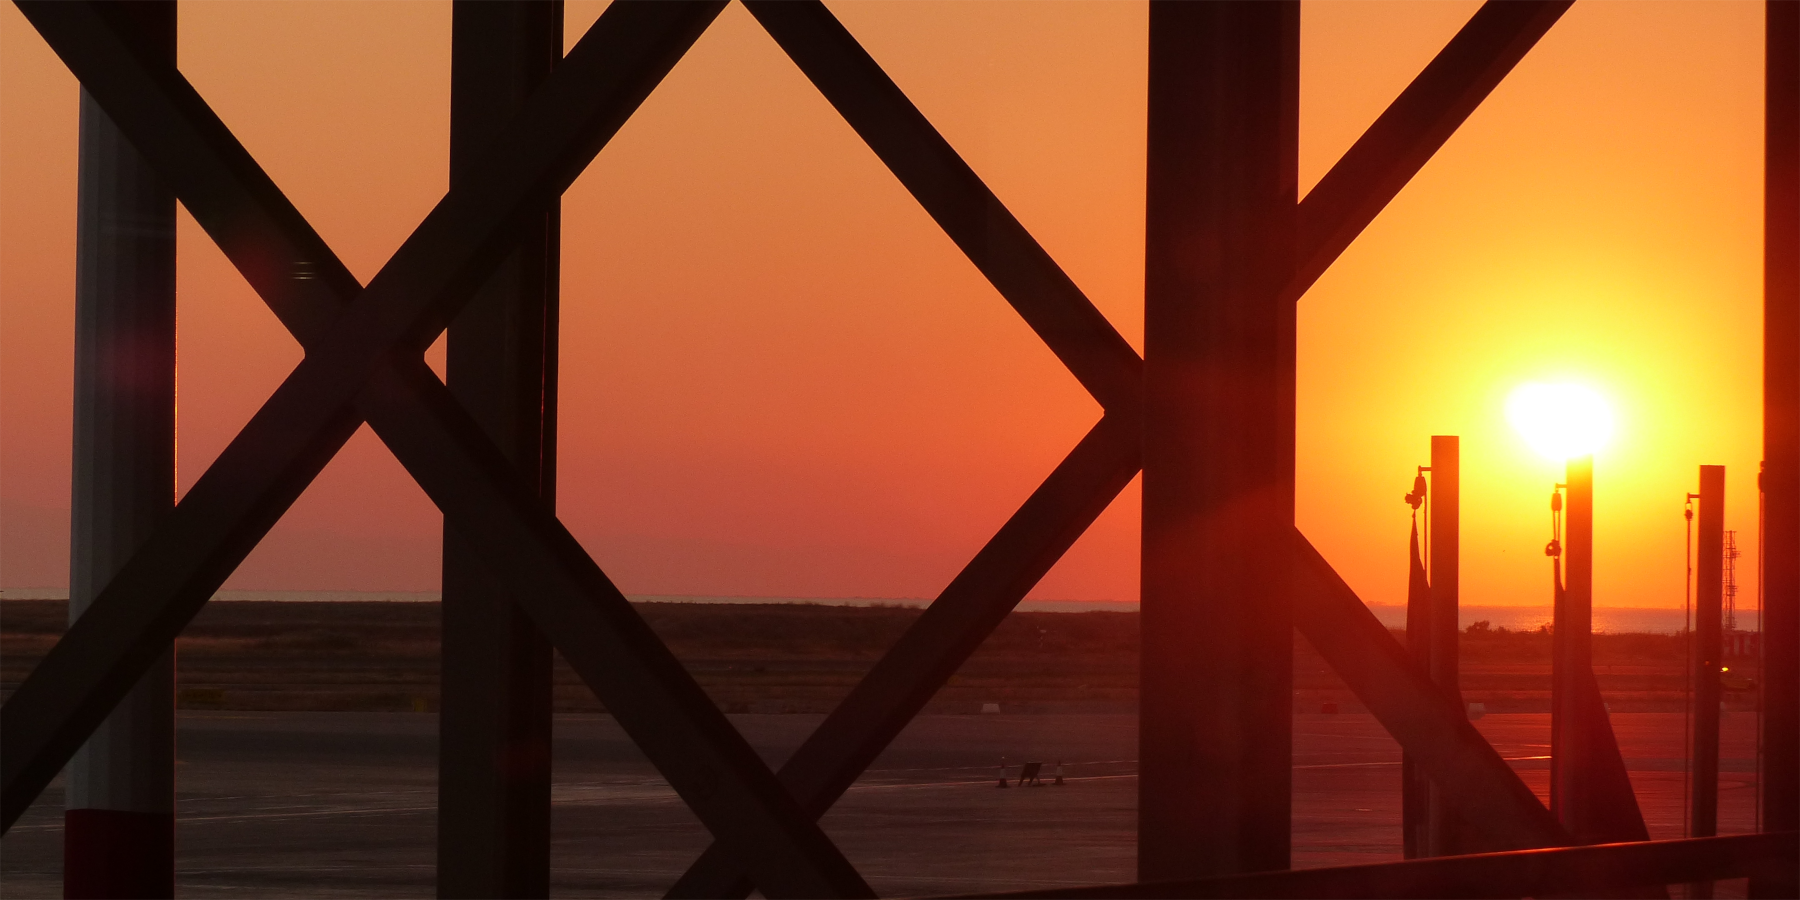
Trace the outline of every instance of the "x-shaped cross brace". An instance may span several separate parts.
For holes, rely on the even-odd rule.
[[[4,741],[4,824],[10,824],[365,418],[442,510],[467,522],[496,583],[506,586],[719,840],[676,890],[714,894],[755,885],[772,894],[868,894],[868,888],[813,823],[1135,474],[1137,463],[1137,356],[822,6],[751,3],[751,10],[1108,412],[1101,421],[784,768],[781,787],[565,529],[546,511],[423,362],[421,354],[510,246],[514,224],[560,194],[719,11],[720,3],[611,7],[491,149],[478,176],[447,196],[364,290],[176,71],[138,53],[132,38],[93,5],[22,2],[18,5],[306,348],[308,355],[0,712]],[[1303,263],[1289,292],[1297,298],[1562,12],[1566,2],[1486,6],[1301,205]],[[1464,805],[1490,824],[1498,845],[1523,846],[1561,840],[1541,806],[1447,699],[1411,668],[1402,650],[1303,538],[1299,540],[1309,636],[1429,772],[1464,788]]]
[[[869,896],[869,888],[560,523],[546,510],[423,361],[422,353],[510,248],[518,223],[561,193],[714,18],[723,3],[616,4],[603,15],[466,179],[453,188],[369,284],[362,289],[176,70],[145,57],[104,8],[92,4],[24,3],[23,11],[306,348],[306,356],[4,707],[5,820],[10,823],[365,419],[482,555],[493,578],[553,642],[688,805],[767,894],[787,896]]]
[[[810,814],[821,817],[1139,471],[1139,357],[839,22],[821,4],[744,0],[750,11],[946,232],[1106,409],[1107,413],[779,771],[781,779]],[[1440,784],[1456,785],[1467,819],[1491,830],[1486,839],[1493,850],[1566,843],[1560,826],[1451,701],[1414,667],[1405,651],[1304,537],[1297,533],[1296,623],[1383,724]],[[1567,2],[1506,3],[1488,2],[1310,192],[1299,207],[1299,265],[1284,294],[1295,302],[1387,204],[1571,4]],[[670,892],[671,897],[745,896],[751,887],[717,844],[697,861]]]

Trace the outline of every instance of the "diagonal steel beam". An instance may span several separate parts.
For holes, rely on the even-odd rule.
[[[746,0],[745,6],[948,235],[1103,407],[1110,411],[1136,408],[1142,362],[1134,350],[822,3]]]
[[[1136,354],[870,56],[822,4],[748,0],[745,5],[917,199],[1104,407],[1136,403]],[[1297,300],[1400,190],[1573,2],[1569,0],[1488,1],[1308,194],[1299,209],[1298,268],[1287,294]]]
[[[482,550],[481,560],[492,583],[518,603],[577,671],[627,733],[766,896],[874,896],[857,872],[804,811],[563,525],[545,512],[507,459],[485,447],[481,455],[442,452],[445,442],[466,436],[477,427],[425,366],[410,369],[415,385],[380,379],[359,400],[378,433],[447,515],[486,517],[468,522],[467,543]],[[443,423],[454,423],[459,434],[442,433]]]
[[[1096,427],[1001,531],[780,770],[781,779],[809,815],[822,816],[1067,547],[1137,471],[1136,442],[1131,420],[1106,419]],[[1484,849],[1517,849],[1567,844],[1569,839],[1527,786],[1466,719],[1459,706],[1419,672],[1406,652],[1304,537],[1298,535],[1301,577],[1296,592],[1296,625],[1428,775],[1458,787],[1450,801],[1476,824],[1476,845]],[[743,897],[752,887],[717,844],[700,857],[668,893],[669,897]]]
[[[799,815],[770,774],[568,533],[542,509],[502,457],[416,355],[382,368],[357,402],[382,436],[445,511],[468,510],[482,531],[472,536],[500,562],[493,574],[520,589],[518,597],[579,671],[709,827],[732,847],[738,860],[754,869],[765,892],[784,895],[868,894],[868,888],[809,820]],[[307,248],[317,263],[295,273],[297,282],[333,282],[345,301],[355,295],[356,283],[176,73],[139,70],[109,81],[104,63],[121,57],[100,52],[98,68],[75,67],[88,81],[141,89],[160,74],[165,81],[150,92],[184,99],[205,133],[184,120],[154,121],[137,139],[162,151],[146,153],[174,169],[185,200],[202,223],[239,239],[247,232],[261,240],[224,241],[227,251],[313,351],[329,318],[314,285],[285,291],[285,273],[257,262]],[[608,11],[597,30],[656,55],[673,50],[654,77],[660,77],[718,10],[716,3],[674,15]],[[20,756],[15,725],[33,724],[31,702],[6,706],[7,768]],[[114,635],[158,625],[171,637],[204,601],[202,594],[177,622],[114,622]],[[615,46],[582,56],[579,46],[564,68],[597,59],[642,64]],[[84,641],[74,635],[55,651],[63,669],[78,668]],[[19,795],[11,770],[7,779],[9,807]],[[33,674],[39,684],[59,666]],[[238,165],[218,165],[221,154]]]
[[[875,759],[1136,474],[1139,465],[1136,417],[1107,415],[1099,422],[785,763],[778,776],[807,815],[821,817]],[[752,887],[722,846],[714,843],[667,893],[671,897],[743,897]]]
[[[1382,725],[1436,783],[1452,787],[1448,800],[1473,831],[1470,850],[1512,850],[1571,843],[1559,823],[1471,723],[1458,703],[1429,680],[1408,653],[1304,536],[1296,532],[1297,578],[1294,595],[1296,625]]]
[[[1297,268],[1286,294],[1297,301],[1423,166],[1570,6],[1574,0],[1488,0],[1308,193],[1299,207]]]

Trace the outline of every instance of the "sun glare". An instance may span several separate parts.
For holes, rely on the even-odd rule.
[[[1595,453],[1611,438],[1614,426],[1613,415],[1604,398],[1590,387],[1574,384],[1548,384],[1535,382],[1521,385],[1511,393],[1506,404],[1506,414],[1509,421],[1532,449],[1550,459],[1560,461]]]

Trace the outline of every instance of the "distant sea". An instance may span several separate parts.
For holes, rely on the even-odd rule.
[[[337,602],[437,602],[440,598],[439,592],[365,591],[277,591],[225,590],[215,595],[215,599],[235,601]],[[718,604],[802,604],[869,607],[884,606],[922,608],[930,604],[930,599],[849,597],[844,598],[670,595],[628,595],[631,601]],[[1677,633],[1684,628],[1684,612],[1680,609],[1628,607],[1600,607],[1593,610],[1594,630],[1613,633]],[[1461,611],[1462,626],[1487,620],[1495,629],[1534,630],[1552,621],[1551,607],[1545,606],[1464,606]],[[1126,601],[1026,600],[1017,609],[1037,612],[1137,611],[1139,603]],[[68,599],[66,588],[17,588],[0,591],[0,599]],[[1372,604],[1370,608],[1384,624],[1394,629],[1404,627],[1405,607],[1398,605]],[[1757,611],[1738,611],[1737,628],[1751,632],[1757,628]]]

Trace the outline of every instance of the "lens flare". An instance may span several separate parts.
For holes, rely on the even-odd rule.
[[[1531,448],[1549,459],[1560,461],[1592,454],[1605,445],[1612,435],[1614,427],[1613,415],[1604,398],[1591,388],[1576,384],[1525,383],[1514,390],[1506,402],[1507,419]]]

